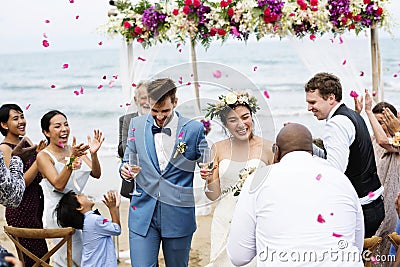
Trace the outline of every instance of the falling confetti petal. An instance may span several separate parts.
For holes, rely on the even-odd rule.
[[[80,94],[83,94],[84,93],[84,89],[81,85],[80,92]]]
[[[74,0],[69,0],[70,3],[74,3]]]
[[[49,38],[48,37],[46,33],[43,33],[43,37],[45,38]]]
[[[189,82],[187,82],[186,86],[187,84],[187,86],[191,85],[191,84],[190,80]]]
[[[103,88],[103,85],[98,85],[97,89],[98,88],[99,89]]]
[[[98,43],[99,47],[100,46],[104,43],[101,41],[99,42]]]
[[[317,221],[320,223],[325,223],[326,222],[324,218],[323,218],[321,214],[319,214],[317,218]]]
[[[132,87],[136,87],[137,85],[134,83],[132,83]]]
[[[46,19],[45,22],[46,23],[50,23],[50,20]]]
[[[254,66],[253,69],[253,71],[256,71],[257,70],[257,66]]]
[[[110,88],[113,88],[115,81],[114,80],[110,80],[108,84]]]
[[[332,42],[330,43],[334,43],[334,39],[332,38],[328,39]]]
[[[182,49],[179,49],[178,52],[181,53],[182,51]]]
[[[109,219],[104,218],[103,220],[103,224],[109,221],[107,220]]]
[[[49,43],[47,40],[43,40],[42,43],[43,46],[45,47],[49,47],[50,44]]]
[[[179,77],[178,83],[181,84],[183,83],[182,78],[183,77]]]
[[[320,181],[322,176],[323,175],[319,174],[316,176],[316,180]]]
[[[69,66],[69,64],[63,64],[62,68],[65,69],[67,69]]]
[[[59,140],[58,145],[59,147],[64,148],[64,144],[60,141]]]
[[[222,74],[223,73],[219,70],[217,70],[213,73],[213,77],[219,79],[217,78],[221,78]]]
[[[362,71],[360,71],[360,76],[364,76],[364,72]]]
[[[373,196],[375,195],[372,191],[368,193],[368,197],[370,198],[375,197]]]
[[[79,96],[80,92],[79,94],[79,91],[75,90],[76,91],[73,91],[76,96]]]
[[[138,60],[142,61],[146,61],[147,60],[139,56],[138,59]]]
[[[352,91],[351,90],[350,95],[351,97],[356,98],[359,96],[357,93],[358,92]]]
[[[105,75],[101,78],[104,80],[106,80],[106,75]]]
[[[193,72],[191,75],[190,73],[190,77],[194,77],[194,76]]]
[[[49,87],[53,89],[57,87],[53,84]]]
[[[339,37],[339,44],[343,44],[343,40],[342,37]]]
[[[136,128],[132,128],[131,131],[134,132],[136,131]]]
[[[114,79],[118,79],[118,75],[114,75],[112,76]]]
[[[134,204],[132,207],[133,210],[136,210],[137,208]]]
[[[343,236],[344,235],[340,234],[334,232],[333,231],[332,236],[337,237],[339,238]]]
[[[375,97],[377,93],[376,91],[373,91],[372,94],[373,97]]]
[[[316,39],[316,36],[313,34],[310,35],[310,40],[313,41]]]
[[[329,214],[332,216],[335,214],[333,212]]]
[[[342,65],[346,65],[347,61],[348,60],[344,60],[342,63]]]
[[[137,140],[136,139],[135,137],[131,137],[129,138],[128,139],[128,140],[133,141]]]
[[[269,94],[267,90],[264,90],[263,95],[264,93],[264,95],[268,100],[270,98]]]
[[[130,106],[132,104],[128,103],[125,103],[125,106]]]
[[[31,104],[28,104],[25,108],[25,110],[28,110],[30,108]]]
[[[75,19],[79,19],[79,15],[77,15],[76,14]]]
[[[396,74],[394,74],[393,77],[396,78],[399,76]]]
[[[180,132],[180,133],[178,137],[179,140],[181,140],[184,134],[184,131]]]
[[[122,108],[124,106],[122,104],[118,107]]]

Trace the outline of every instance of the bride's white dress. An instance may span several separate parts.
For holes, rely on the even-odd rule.
[[[229,259],[226,252],[226,245],[234,209],[238,199],[238,196],[233,196],[233,192],[231,192],[222,195],[217,204],[214,211],[211,227],[211,239],[210,264],[206,267],[216,266],[214,267],[229,266],[234,266]],[[254,167],[258,168],[263,166],[266,164],[259,159],[253,159],[243,162],[239,162],[228,159],[224,159],[219,162],[219,173],[221,189],[221,193],[225,189],[235,185],[239,178],[239,172],[244,168]],[[255,259],[246,266],[256,266],[256,261]]]

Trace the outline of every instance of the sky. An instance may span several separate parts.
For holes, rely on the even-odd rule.
[[[73,4],[68,0],[11,1],[2,1],[0,16],[0,34],[1,38],[0,47],[0,54],[20,53],[29,52],[39,52],[47,49],[42,46],[43,34],[47,35],[51,50],[58,51],[113,48],[119,48],[121,41],[118,37],[111,39],[107,35],[100,32],[99,28],[107,22],[107,11],[111,8],[107,0],[75,0]],[[395,38],[400,38],[400,0],[393,0],[389,7],[398,25],[393,27],[393,31]],[[381,30],[380,37],[385,38],[390,37]],[[44,20],[50,20],[50,23],[45,23]],[[97,43],[102,42],[101,46]],[[77,20],[75,16],[79,16]]]

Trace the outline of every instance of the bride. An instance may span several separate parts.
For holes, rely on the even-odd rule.
[[[259,108],[256,98],[248,93],[243,91],[229,92],[226,96],[220,96],[219,100],[217,104],[209,104],[207,111],[206,117],[219,117],[223,124],[230,133],[230,137],[214,144],[211,150],[214,156],[214,169],[211,171],[201,172],[202,178],[206,180],[210,192],[206,192],[207,197],[211,200],[218,200],[217,204],[215,208],[211,228],[211,239],[210,262],[209,266],[233,266],[228,257],[226,251],[226,243],[233,213],[243,181],[247,175],[253,172],[259,167],[273,163],[272,142],[262,138],[253,134],[253,116]],[[255,261],[246,266],[256,266]]]

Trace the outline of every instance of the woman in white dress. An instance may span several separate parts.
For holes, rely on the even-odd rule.
[[[272,147],[273,143],[253,134],[253,115],[259,108],[257,104],[257,99],[246,92],[240,91],[235,91],[219,98],[219,102],[215,105],[209,105],[208,111],[206,117],[218,117],[229,132],[231,136],[227,139],[215,143],[212,148],[212,152],[215,156],[214,161],[214,170],[210,172],[202,172],[200,176],[207,181],[210,192],[206,192],[207,197],[211,200],[218,200],[217,204],[214,211],[211,229],[211,239],[210,262],[209,266],[233,266],[228,257],[226,251],[226,243],[234,210],[243,180],[246,176],[242,176],[245,173],[249,174],[264,165],[268,165],[273,163],[273,156]],[[256,266],[255,261],[253,262],[246,266]]]
[[[72,146],[68,145],[68,141],[70,130],[66,116],[61,111],[53,110],[47,113],[42,117],[41,122],[42,130],[47,140],[47,147],[37,155],[37,160],[38,168],[43,177],[42,183],[44,194],[44,228],[56,228],[60,227],[57,222],[55,211],[57,205],[63,194],[71,190],[80,195],[89,177],[100,178],[101,174],[101,169],[97,153],[104,140],[102,134],[99,130],[95,130],[93,140],[88,135],[88,144],[77,144],[74,136]],[[81,262],[82,244],[82,237],[81,230],[77,230],[73,236],[72,241],[73,266],[80,266]],[[67,266],[66,255],[66,244],[54,254],[54,266]],[[54,239],[52,243],[57,244],[60,239]],[[91,159],[85,154],[90,151]]]

